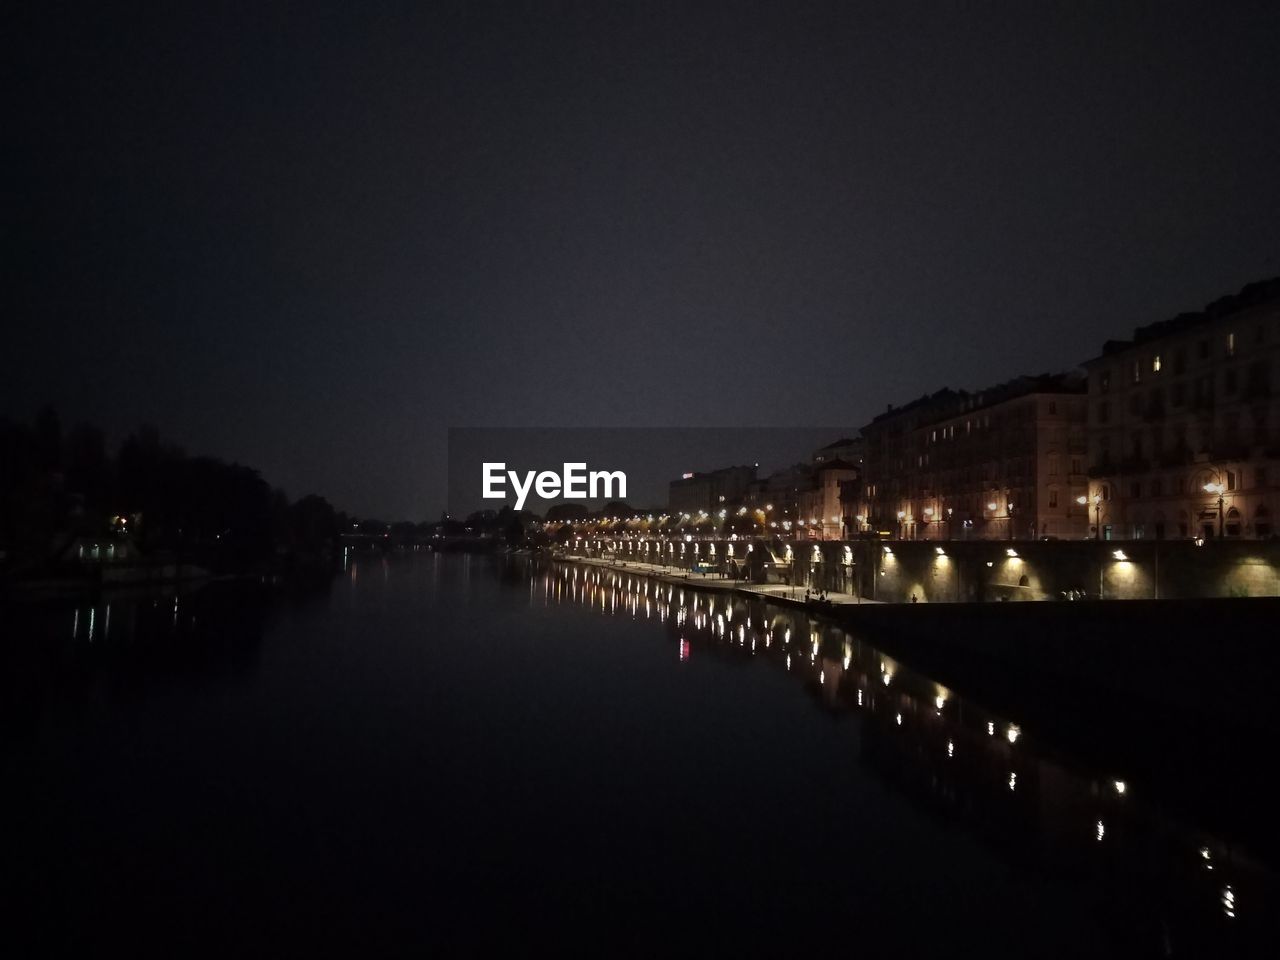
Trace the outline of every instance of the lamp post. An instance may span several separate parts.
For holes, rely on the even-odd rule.
[[[1203,489],[1209,493],[1217,495],[1218,515],[1218,539],[1224,538],[1224,498],[1225,486],[1220,482],[1212,482],[1204,485]]]
[[[1095,508],[1095,539],[1101,541],[1100,507],[1101,501],[1101,495],[1095,493],[1091,499]],[[1075,499],[1078,504],[1086,506],[1086,520],[1087,518],[1087,505],[1090,499],[1084,495],[1080,495]]]

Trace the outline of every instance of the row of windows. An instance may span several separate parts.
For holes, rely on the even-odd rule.
[[[1130,480],[1127,485],[1127,495],[1132,498],[1190,495],[1200,495],[1212,499],[1213,493],[1204,489],[1202,482],[1203,474],[1150,478],[1146,480]],[[1246,477],[1243,471],[1225,470],[1221,474],[1224,494],[1241,489]],[[1268,476],[1266,467],[1258,466],[1251,471],[1254,487],[1261,488],[1267,485]],[[1098,488],[1102,499],[1108,502],[1111,498],[1111,489],[1109,484],[1103,484]]]
[[[1124,454],[1139,459],[1148,456],[1160,456],[1166,454],[1181,456],[1194,452],[1210,452],[1217,447],[1235,448],[1247,445],[1265,446],[1270,443],[1272,435],[1264,410],[1261,415],[1250,418],[1251,428],[1247,429],[1243,418],[1237,413],[1223,415],[1217,424],[1201,425],[1193,433],[1188,422],[1180,421],[1153,427],[1148,431],[1136,430],[1129,435]],[[1113,434],[1103,434],[1096,437],[1094,443],[1094,463],[1100,465],[1108,461],[1114,453],[1121,453],[1112,449]]]
[[[1235,398],[1244,390],[1247,399],[1270,395],[1270,369],[1264,361],[1250,366],[1243,384],[1238,370],[1234,367],[1224,370],[1221,375],[1221,390],[1224,397]],[[1172,408],[1179,409],[1186,407],[1189,399],[1193,407],[1201,408],[1213,404],[1215,397],[1215,385],[1213,376],[1204,376],[1189,383],[1181,382],[1172,385],[1167,394]],[[1161,417],[1165,414],[1166,390],[1162,387],[1155,387],[1145,395],[1136,391],[1129,396],[1128,411],[1131,416]],[[1095,406],[1096,422],[1106,424],[1111,420],[1111,405],[1109,400],[1101,400]]]
[[[954,439],[958,431],[962,435],[968,435],[977,430],[991,429],[991,419],[989,413],[978,417],[966,419],[963,424],[953,423],[932,428],[929,433],[929,443],[935,443]],[[1003,422],[1030,421],[1034,419],[1037,409],[1037,404],[1028,404],[997,416],[996,426],[998,430]],[[1058,400],[1050,400],[1045,403],[1044,409],[1047,416],[1058,416],[1060,404]],[[1064,414],[1073,412],[1078,415],[1084,410],[1082,405],[1071,406],[1068,402],[1064,401],[1061,406]]]
[[[1153,376],[1161,374],[1168,365],[1175,375],[1185,373],[1188,359],[1186,346],[1179,346],[1172,349],[1167,362],[1164,354],[1157,352],[1129,361],[1126,372],[1129,382],[1136,384],[1142,382],[1144,375],[1149,374]],[[1237,334],[1233,331],[1222,335],[1220,341],[1223,359],[1230,359],[1236,357],[1238,344]],[[1212,339],[1203,337],[1195,345],[1196,359],[1201,362],[1212,360]],[[1110,389],[1112,372],[1109,368],[1096,373],[1096,383],[1099,392],[1106,392]],[[1253,329],[1253,344],[1260,346],[1266,342],[1266,323],[1260,323]]]

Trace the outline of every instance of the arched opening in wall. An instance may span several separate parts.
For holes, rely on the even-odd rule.
[[[1147,528],[1147,523],[1145,513],[1136,510],[1131,517],[1131,537],[1134,539],[1142,539],[1146,536]]]
[[[1254,518],[1254,531],[1256,536],[1260,539],[1270,538],[1273,534],[1273,528],[1271,524],[1269,509],[1264,505],[1259,505],[1255,511]]]
[[[1225,533],[1227,537],[1239,537],[1241,534],[1241,516],[1238,508],[1232,507],[1226,513]]]
[[[1152,520],[1153,537],[1158,540],[1163,540],[1166,536],[1166,523],[1163,511],[1156,510],[1153,515]]]
[[[1019,577],[1018,584],[1021,587],[1025,587],[1029,586],[1029,577],[1024,573]]]

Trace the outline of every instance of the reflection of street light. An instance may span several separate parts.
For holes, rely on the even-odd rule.
[[[1218,536],[1220,540],[1224,535],[1224,498],[1225,486],[1220,482],[1205,483],[1203,488],[1206,492],[1217,495],[1218,513],[1219,524],[1218,525]]]

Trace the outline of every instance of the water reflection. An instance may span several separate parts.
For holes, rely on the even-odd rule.
[[[909,800],[977,835],[1015,861],[1066,879],[1082,890],[1125,948],[1138,956],[1270,956],[1276,924],[1269,912],[1278,901],[1276,874],[1248,852],[1201,829],[1112,772],[1091,768],[1087,758],[1057,756],[1014,718],[998,716],[901,663],[854,634],[795,610],[728,593],[708,593],[621,571],[557,564],[529,570],[534,604],[578,604],[607,616],[650,617],[662,624],[682,664],[703,655],[771,662],[799,681],[825,710],[858,715],[862,763]]]
[[[134,595],[124,592],[97,597],[14,607],[3,611],[5,644],[0,652],[0,698],[3,703],[3,739],[10,744],[33,744],[44,725],[65,723],[77,715],[80,706],[100,697],[126,699],[161,690],[178,678],[200,687],[242,677],[255,670],[270,600],[260,584],[214,585],[192,594]]]

